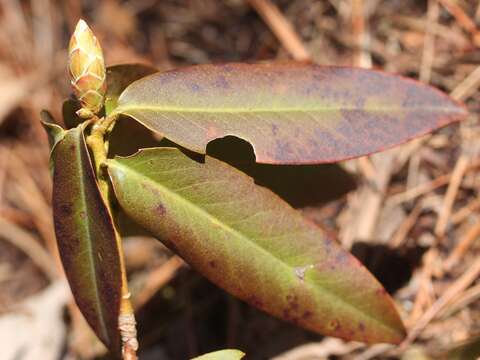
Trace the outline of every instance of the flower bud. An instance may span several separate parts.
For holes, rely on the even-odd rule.
[[[70,40],[69,49],[69,70],[71,78],[71,83],[74,92],[83,107],[76,113],[83,118],[90,118],[100,111],[104,104],[104,99],[106,91],[106,70],[102,50],[97,39],[84,20],[79,20],[73,35]]]

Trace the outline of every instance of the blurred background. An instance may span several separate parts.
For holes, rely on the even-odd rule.
[[[411,335],[401,347],[364,344],[325,338],[276,320],[225,294],[189,268],[156,240],[143,237],[125,238],[125,253],[137,317],[142,359],[185,359],[205,352],[232,346],[248,353],[248,359],[454,359],[476,359],[480,353],[480,195],[480,127],[478,122],[480,74],[480,6],[477,1],[455,0],[295,0],[106,0],[102,1],[0,0],[0,359],[101,359],[106,353],[85,324],[72,299],[59,265],[50,206],[51,189],[47,138],[39,122],[39,111],[49,108],[61,124],[61,102],[70,95],[66,66],[68,38],[80,16],[87,20],[102,44],[108,65],[129,62],[153,64],[160,70],[200,63],[243,61],[247,62],[295,60],[381,69],[428,82],[468,104],[471,115],[468,120],[384,153],[346,162],[338,166],[283,167],[273,179],[259,170],[257,181],[275,190],[366,264],[393,296]]]

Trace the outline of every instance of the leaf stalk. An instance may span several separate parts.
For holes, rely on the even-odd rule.
[[[112,190],[108,175],[105,170],[103,165],[107,161],[108,147],[108,134],[112,129],[117,119],[117,116],[110,116],[105,118],[95,119],[90,133],[86,139],[87,144],[92,153],[98,184],[102,197],[113,220],[116,242],[119,255],[122,281],[121,290],[122,297],[121,299],[118,326],[122,341],[122,352],[124,360],[137,360],[136,352],[138,349],[138,344],[136,326],[133,307],[130,299],[131,295],[129,291],[121,236],[118,231],[113,214],[112,205]]]

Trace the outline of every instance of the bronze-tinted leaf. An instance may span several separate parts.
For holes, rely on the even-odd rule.
[[[404,337],[404,328],[391,299],[382,287],[356,259],[323,234],[321,230],[307,221],[296,211],[272,192],[254,184],[251,178],[225,163],[207,156],[204,164],[194,161],[175,148],[155,148],[142,150],[134,156],[109,160],[108,167],[117,199],[127,214],[157,237],[213,282],[236,296],[269,313],[319,333],[368,342],[387,342],[398,343]]]
[[[114,353],[120,350],[119,332],[117,328],[119,311],[121,283],[119,257],[112,220],[99,191],[84,137],[82,124],[78,127],[68,130],[63,138],[55,147],[52,156],[55,165],[53,179],[53,206],[55,231],[62,262],[76,302],[87,321],[104,344]]]
[[[432,87],[404,78],[377,71],[340,67],[321,67],[314,64],[256,64],[203,65],[150,75],[129,85],[121,95],[115,112],[128,115],[177,144],[200,153],[205,153],[207,144],[212,140],[230,135],[240,137],[253,145],[257,162],[277,164],[297,164],[333,162],[367,154],[387,148],[446,125],[465,116],[466,112],[463,107]]]
[[[118,98],[125,88],[133,82],[141,78],[159,71],[157,69],[151,66],[142,64],[120,64],[107,67],[107,91],[105,101],[105,110],[107,115],[111,113],[111,112],[117,105]]]

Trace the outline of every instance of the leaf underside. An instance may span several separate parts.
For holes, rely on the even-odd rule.
[[[404,336],[404,329],[390,297],[361,263],[331,240],[325,237],[319,228],[308,222],[298,213],[270,191],[254,184],[251,178],[227,164],[207,156],[204,165],[192,160],[175,148],[143,149],[134,156],[109,160],[108,169],[118,201],[127,214],[157,237],[213,282],[234,295],[271,314],[317,332],[346,339],[368,342],[400,342]]]
[[[120,348],[120,339],[117,327],[121,292],[120,264],[112,220],[99,191],[84,137],[82,125],[65,132],[63,139],[55,146],[52,156],[55,165],[53,177],[53,207],[55,231],[62,262],[72,291],[77,304],[89,324],[103,343],[115,354]]]
[[[64,129],[57,124],[51,113],[43,109],[40,114],[42,124],[44,128],[47,133],[50,147],[50,152],[52,152],[57,143],[64,137],[65,133]]]
[[[224,349],[226,350],[222,350],[209,353],[196,357],[190,360],[238,360],[242,359],[245,355],[245,353],[241,352],[241,351],[233,349]]]
[[[314,64],[248,64],[202,65],[150,75],[129,85],[121,95],[114,113],[129,115],[150,129],[186,148],[199,153],[205,153],[207,144],[214,139],[232,135],[247,141],[253,146],[257,162],[277,164],[299,164],[333,162],[369,154],[404,142],[460,119],[467,114],[464,108],[436,89],[412,80],[381,72],[362,69],[341,67],[322,67]]]

